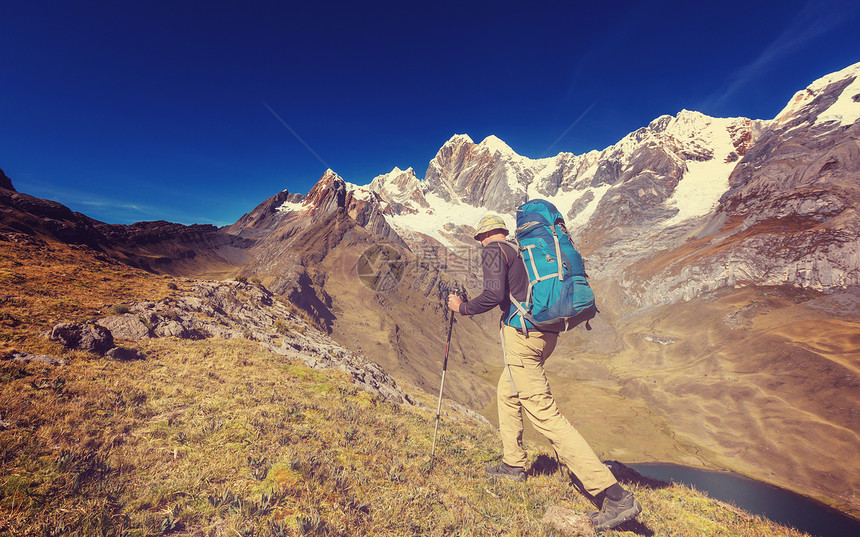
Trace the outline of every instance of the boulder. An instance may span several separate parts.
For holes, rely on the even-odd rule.
[[[69,349],[87,351],[102,355],[114,347],[113,335],[110,330],[102,326],[93,324],[77,323],[60,323],[54,326],[51,332],[50,339],[58,342],[65,347]]]
[[[98,320],[97,324],[108,329],[115,338],[138,340],[150,337],[150,330],[148,326],[144,324],[138,315],[132,314],[122,314],[103,318]]]
[[[175,320],[168,320],[159,323],[155,328],[154,332],[157,337],[174,337],[184,339],[190,338],[191,335],[188,329],[181,323]]]
[[[54,366],[62,366],[67,364],[66,360],[45,355],[41,355],[24,352],[14,352],[4,357],[4,359],[10,359],[16,362],[28,363],[33,362],[38,362]]]
[[[114,347],[106,353],[106,357],[120,361],[140,360],[145,358],[145,356],[137,350],[124,347]]]

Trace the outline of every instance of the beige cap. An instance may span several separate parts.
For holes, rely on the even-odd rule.
[[[499,216],[492,213],[488,213],[481,218],[476,226],[477,230],[475,237],[475,240],[479,240],[480,235],[489,231],[498,230],[502,231],[506,235],[510,234],[503,219]]]

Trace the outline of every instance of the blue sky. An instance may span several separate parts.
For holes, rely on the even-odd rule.
[[[773,118],[794,94],[819,77],[860,61],[860,6],[849,0],[757,2],[442,2],[213,2],[67,2],[9,1],[0,6],[0,165],[19,191],[59,201],[96,219],[116,224],[161,219],[184,223],[230,224],[279,189],[306,193],[329,166],[351,183],[363,184],[395,167],[413,167],[420,178],[441,145],[454,134],[469,134],[476,142],[493,133],[519,153],[532,158],[604,148],[659,116],[689,109],[721,117]]]

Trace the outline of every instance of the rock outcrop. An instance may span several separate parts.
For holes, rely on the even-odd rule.
[[[103,355],[114,346],[113,336],[109,330],[97,324],[81,323],[76,323],[60,323],[54,326],[50,333],[50,339],[59,343],[68,349],[84,351],[93,353]]]
[[[52,356],[16,351],[4,356],[0,359],[7,359],[16,362],[26,363],[35,362],[53,366],[62,366],[67,365],[67,361],[61,358],[52,357]]]
[[[138,350],[119,346],[111,349],[104,355],[107,357],[119,361],[124,361],[141,360],[145,358],[145,355]]]
[[[15,191],[14,187],[10,178],[6,176],[2,169],[0,169],[0,189],[4,189],[12,191]]]
[[[285,212],[289,212],[288,207],[301,207],[304,196],[300,194],[290,194],[286,189],[268,198],[262,203],[244,215],[235,223],[223,229],[228,233],[245,237],[260,238],[273,231],[282,222]]]
[[[138,340],[151,337],[152,330],[151,325],[145,324],[142,317],[136,314],[127,313],[103,318],[98,320],[98,324],[106,328],[117,338]]]
[[[246,338],[257,342],[266,349],[274,353],[299,359],[315,369],[336,368],[348,373],[356,384],[366,390],[396,402],[412,403],[411,399],[379,365],[342,347],[325,334],[310,325],[295,311],[295,307],[283,301],[263,286],[235,281],[221,282],[200,280],[189,282],[192,290],[158,302],[137,302],[124,305],[130,312],[99,319],[95,327],[106,332],[110,328],[116,338],[130,340],[139,340],[152,337],[173,337],[186,339],[217,338]],[[142,358],[132,350],[120,348],[110,351],[109,356],[119,360],[128,360]]]

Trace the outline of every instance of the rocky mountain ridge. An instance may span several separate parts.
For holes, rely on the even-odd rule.
[[[10,178],[6,176],[2,169],[0,169],[0,189],[10,190],[11,191],[15,191],[15,190]]]
[[[210,338],[224,339],[245,338],[259,343],[261,347],[275,354],[297,359],[314,369],[338,369],[348,374],[356,385],[367,391],[396,403],[415,404],[410,396],[377,363],[351,352],[311,325],[289,305],[261,285],[239,281],[184,280],[174,295],[155,302],[132,302],[118,305],[111,314],[86,323],[64,322],[55,326],[45,337],[59,342],[65,348],[90,352],[123,361],[146,358],[136,350],[115,345],[116,339],[131,344],[150,338],[171,338],[196,340]],[[66,365],[63,358],[17,352],[8,358],[20,362],[37,361],[52,365]],[[460,409],[471,416],[475,413]]]
[[[579,155],[564,153],[539,160],[521,156],[494,135],[476,144],[466,135],[455,135],[441,147],[421,180],[411,168],[380,175],[363,187],[346,183],[335,199],[344,207],[351,198],[349,215],[376,234],[391,240],[402,239],[414,249],[423,243],[457,248],[471,245],[472,224],[486,211],[500,212],[513,227],[513,209],[528,198],[541,197],[555,203],[566,216],[573,239],[587,255],[591,278],[619,282],[619,289],[632,305],[659,304],[687,300],[706,290],[749,284],[797,286],[825,291],[860,284],[860,250],[857,245],[857,177],[860,170],[860,143],[858,137],[860,63],[816,81],[797,95],[775,119],[714,118],[692,110],[661,116],[608,148]],[[335,174],[329,170],[311,192],[318,197]],[[285,203],[279,209],[286,217],[309,206]]]
[[[10,178],[2,174],[0,186],[0,228],[16,233],[47,237],[66,243],[84,245],[130,265],[152,271],[159,271],[182,275],[210,271],[223,273],[246,262],[245,252],[251,243],[247,239],[226,233],[215,226],[195,224],[190,226],[162,221],[140,222],[130,225],[106,224],[74,211],[55,201],[38,198],[15,191]]]
[[[747,285],[787,285],[824,291],[835,291],[860,284],[860,222],[856,209],[860,200],[860,74],[860,63],[813,83],[808,89],[800,92],[776,119],[766,124],[728,178],[728,188],[713,211],[695,223],[701,226],[685,236],[686,249],[677,251],[672,260],[659,255],[651,260],[666,265],[649,279],[642,278],[641,264],[624,275],[628,289],[651,287],[639,296],[648,304],[691,298],[704,290]],[[851,105],[843,104],[849,94]]]

